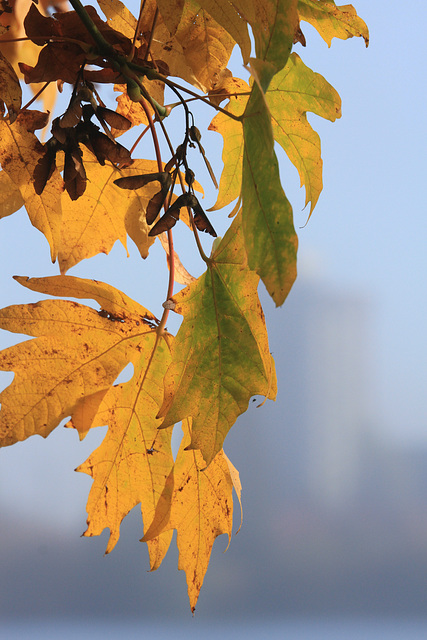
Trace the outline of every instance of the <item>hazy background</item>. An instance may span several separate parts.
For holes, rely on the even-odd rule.
[[[298,280],[285,305],[277,311],[262,292],[279,381],[279,398],[242,416],[226,440],[226,452],[240,471],[244,490],[244,526],[224,556],[225,537],[217,540],[198,606],[194,631],[207,620],[270,620],[279,616],[424,618],[427,608],[427,448],[425,375],[427,303],[426,290],[426,133],[425,28],[427,12],[425,2],[394,3],[359,0],[353,3],[370,28],[371,42],[367,51],[361,39],[336,41],[330,50],[311,27],[303,23],[308,48],[296,47],[304,62],[327,78],[343,98],[343,119],[333,124],[308,116],[321,137],[325,187],[309,224],[296,171],[283,159],[283,185],[294,208],[300,243]],[[146,547],[138,542],[143,530],[137,508],[123,523],[119,544],[110,556],[103,558],[108,535],[90,539],[79,538],[85,527],[85,504],[91,480],[73,471],[101,441],[105,430],[95,430],[80,444],[74,434],[58,427],[46,441],[36,437],[0,451],[0,616],[13,620],[28,616],[82,620],[92,616],[114,615],[119,620],[169,618],[178,628],[189,616],[184,575],[176,570],[177,558],[172,546],[159,572],[147,575]],[[36,276],[58,273],[50,263],[47,243],[21,212],[1,221],[1,306],[39,299],[10,279],[13,274]],[[69,274],[100,279],[116,286],[158,314],[167,284],[153,285],[153,271],[165,268],[162,250],[154,247],[149,260],[143,264],[129,241],[130,259],[117,243],[110,255],[83,262]],[[195,276],[203,269],[183,228],[176,232],[179,254]],[[202,141],[219,176],[222,139],[204,132]],[[211,218],[219,233],[227,222],[226,214],[215,212]],[[1,347],[14,343],[17,336],[0,334]],[[204,207],[214,204],[215,193],[207,187]],[[201,165],[196,178],[209,188],[209,180]],[[151,154],[151,146],[145,142],[139,153]],[[208,113],[197,118],[202,125],[213,116]],[[6,385],[12,376],[1,374]],[[203,238],[208,251],[210,238]]]

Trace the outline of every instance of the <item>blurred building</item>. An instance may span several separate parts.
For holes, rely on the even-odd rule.
[[[372,410],[370,400],[370,309],[366,299],[351,293],[334,292],[306,279],[300,279],[283,308],[277,311],[269,328],[270,344],[277,366],[279,391],[274,413],[280,417],[282,447],[279,455],[284,456],[281,466],[284,471],[287,500],[311,502],[321,508],[337,508],[355,502],[363,482],[363,462],[368,434],[368,426]]]

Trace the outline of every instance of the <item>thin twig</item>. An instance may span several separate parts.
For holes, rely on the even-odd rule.
[[[158,7],[157,6],[153,19],[152,26],[150,32],[149,41],[148,41],[144,57],[144,61],[145,63],[148,59],[148,55],[150,50],[156,24],[159,13]]]
[[[141,98],[140,103],[146,113],[153,140],[158,168],[159,173],[163,171],[163,165],[161,157],[160,147],[156,130],[149,111],[148,106],[145,100]],[[169,263],[169,280],[166,300],[168,300],[172,297],[173,293],[175,274],[174,249],[173,244],[173,236],[170,228],[167,232],[168,240],[169,254],[170,258]],[[164,309],[157,331],[158,338],[163,334],[169,313],[169,309]],[[166,212],[166,205],[165,207],[164,206]]]
[[[137,23],[134,34],[131,51],[127,59],[130,63],[133,60],[135,52],[135,46],[138,35],[140,31],[141,21],[142,23],[142,17],[146,2],[146,0],[144,0],[141,4],[140,10]]]
[[[43,87],[32,97],[34,98],[30,99],[28,103],[22,107],[21,107],[20,111],[24,111],[25,110],[34,103],[48,86],[50,84],[50,80],[43,85]]]

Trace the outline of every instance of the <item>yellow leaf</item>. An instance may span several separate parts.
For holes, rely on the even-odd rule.
[[[213,19],[225,29],[239,46],[242,53],[243,62],[246,64],[249,60],[251,47],[246,20],[233,3],[227,1],[213,0],[199,0],[198,2],[203,9],[211,15]]]
[[[223,450],[222,452],[225,460],[227,464],[231,480],[239,502],[241,514],[240,524],[238,530],[237,528],[236,535],[240,531],[243,521],[243,512],[241,496],[242,492],[242,487],[238,470],[234,466],[224,452]]]
[[[167,427],[189,416],[193,418],[191,448],[200,449],[207,465],[211,462],[217,452],[221,450],[225,437],[238,416],[246,410],[251,396],[258,394],[274,399],[276,394],[276,383],[274,363],[269,350],[264,318],[257,294],[258,276],[248,269],[238,215],[217,248],[208,264],[208,270],[194,283],[173,297],[176,304],[175,311],[183,315],[184,319],[172,348],[172,361],[165,379],[165,399],[158,416],[165,418],[162,427]],[[244,369],[239,365],[243,353],[245,360]]]
[[[130,39],[133,39],[137,24],[137,20],[125,5],[119,0],[97,0],[99,6],[107,18],[108,25]]]
[[[140,504],[146,532],[154,517],[156,507],[174,463],[170,446],[171,429],[159,431],[156,416],[162,397],[162,381],[170,359],[169,347],[163,338],[157,343],[155,332],[145,334],[138,346],[138,360],[134,362],[135,371],[131,381],[111,387],[100,404],[98,412],[93,420],[93,426],[109,425],[103,444],[76,470],[89,474],[94,480],[87,503],[88,525],[85,536],[100,535],[105,528],[109,528],[110,534],[106,554],[112,550],[119,539],[121,522],[134,506]],[[149,542],[150,564],[152,570],[159,566],[169,546],[172,532],[165,532]]]
[[[22,93],[18,78],[11,64],[0,52],[0,100],[4,102],[9,112],[9,120],[11,123],[15,120],[21,105]]]
[[[0,219],[8,216],[19,210],[24,205],[24,201],[21,195],[20,191],[5,171],[0,171]]]
[[[35,126],[44,126],[46,120],[43,114],[33,111],[20,112],[15,122],[11,124],[4,120],[0,120],[0,135],[2,143],[0,147],[0,164],[11,180],[19,189],[27,211],[32,224],[44,234],[50,245],[52,262],[56,259],[60,237],[62,180],[58,171],[54,172],[41,195],[36,194],[33,184],[33,175],[35,167],[42,153],[42,146],[38,139],[33,132]],[[37,122],[38,118],[43,121],[43,125]]]
[[[31,335],[37,338],[3,350],[0,355],[0,370],[16,372],[12,384],[1,393],[0,445],[7,446],[36,434],[46,437],[66,417],[73,414],[74,410],[84,397],[102,391],[106,393],[122,369],[138,355],[138,346],[153,329],[153,316],[147,310],[133,302],[128,304],[129,299],[112,287],[93,281],[58,276],[53,278],[32,279],[16,278],[23,285],[43,293],[75,292],[70,294],[76,298],[80,284],[83,289],[78,297],[98,296],[103,302],[103,308],[100,312],[75,302],[64,300],[44,300],[35,304],[11,306],[0,311],[0,327],[16,333]]]
[[[173,476],[173,489],[170,482],[165,491],[166,495],[171,495],[170,520],[165,519],[164,511],[155,519],[152,526],[145,535],[143,540],[147,541],[170,528],[177,530],[177,544],[179,552],[178,568],[185,571],[186,575],[190,605],[194,612],[201,587],[207,570],[214,541],[221,534],[227,534],[230,543],[232,528],[233,503],[232,498],[233,481],[230,472],[229,461],[221,450],[206,469],[201,452],[187,450],[191,439],[189,421],[183,421],[184,437],[175,464]]]
[[[313,210],[322,190],[322,165],[320,139],[307,120],[306,113],[310,112],[332,121],[341,116],[341,100],[335,89],[319,74],[306,67],[297,54],[292,53],[284,69],[274,76],[265,95],[265,99],[271,116],[272,129],[274,138],[282,147],[299,172],[301,185],[306,187],[306,205],[311,201],[310,214]],[[239,196],[241,188],[242,167],[244,143],[243,133],[241,125],[221,112],[212,121],[209,129],[220,133],[224,139],[223,158],[224,168],[221,176],[217,201],[210,211],[222,208]],[[241,95],[231,99],[226,108],[236,115],[242,114],[249,96]],[[250,86],[242,87],[242,93],[250,90]]]
[[[62,241],[59,252],[59,263],[62,274],[82,260],[102,252],[108,254],[116,240],[120,240],[126,249],[126,234],[128,233],[137,246],[143,258],[147,257],[149,248],[155,240],[147,236],[150,228],[145,219],[145,210],[149,200],[159,188],[158,183],[151,183],[142,189],[135,191],[122,190],[112,183],[123,174],[112,165],[101,166],[89,152],[84,152],[83,159],[88,181],[85,193],[77,200],[72,201],[65,191],[62,197],[63,220]],[[136,160],[126,171],[126,175],[133,175],[157,172],[157,162],[148,160]]]
[[[224,165],[220,180],[218,195],[217,200],[214,206],[210,208],[210,211],[216,210],[228,205],[240,195],[242,176],[242,165],[244,142],[242,125],[223,113],[219,113],[214,118],[209,126],[209,130],[218,132],[223,136],[224,142],[222,157]],[[232,97],[227,105],[226,110],[236,115],[241,115],[244,111],[248,99],[248,95],[242,95],[240,96]],[[241,80],[240,87],[242,93],[250,93],[250,87]]]
[[[196,280],[187,270],[182,263],[178,255],[175,250],[173,250],[174,264],[174,280],[178,283],[184,285],[188,285]],[[161,243],[166,253],[167,257],[167,262],[170,270],[170,262],[169,245],[166,234],[163,233],[158,236]]]
[[[219,79],[221,73],[226,67],[235,43],[233,39],[224,28],[217,23],[209,14],[192,1],[187,1],[179,24],[175,33],[175,37],[182,46],[185,58],[189,66],[202,87],[207,91],[213,88]]]
[[[311,112],[333,122],[341,116],[341,100],[334,88],[319,74],[306,67],[297,54],[291,54],[286,67],[273,77],[266,95],[266,101],[272,117],[273,134],[275,139],[283,148],[291,161],[296,167],[300,176],[301,186],[305,185],[306,191],[306,205],[311,201],[310,215],[317,202],[322,189],[322,164],[320,142],[320,138],[307,121],[306,113]]]
[[[326,43],[330,46],[333,38],[347,39],[354,36],[363,38],[367,47],[369,43],[369,31],[364,21],[358,17],[357,13],[352,5],[336,6],[332,0],[299,0],[298,5],[298,10],[301,20],[305,20],[315,27]]]

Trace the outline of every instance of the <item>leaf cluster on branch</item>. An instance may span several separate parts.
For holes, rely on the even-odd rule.
[[[0,311],[0,327],[33,338],[0,352],[0,370],[15,372],[13,383],[1,393],[0,444],[6,447],[36,434],[46,437],[64,420],[83,439],[90,429],[107,425],[108,431],[100,447],[77,470],[91,476],[86,537],[110,530],[107,552],[118,542],[122,520],[134,506],[140,505],[151,570],[160,565],[176,528],[180,568],[186,572],[190,605],[194,611],[215,538],[223,532],[231,538],[234,487],[240,502],[240,476],[222,450],[227,433],[255,395],[275,400],[276,378],[264,318],[257,291],[260,278],[277,306],[284,302],[296,277],[297,241],[290,204],[281,184],[274,144],[279,143],[297,169],[312,213],[322,189],[321,141],[305,117],[308,111],[332,121],[341,116],[340,97],[323,77],[309,69],[292,49],[295,44],[306,45],[303,21],[310,23],[330,46],[332,38],[362,37],[368,45],[368,30],[351,5],[338,6],[331,0],[141,0],[137,17],[119,0],[98,0],[99,9],[71,0],[72,10],[63,3],[53,9],[22,0],[2,0],[0,18],[0,217],[8,216],[24,206],[33,225],[48,239],[52,262],[58,261],[60,275],[44,278],[15,277],[22,286],[52,297],[34,304],[10,306]],[[65,275],[79,261],[110,250],[118,239],[125,246],[129,235],[144,259],[149,257],[150,246],[158,239],[166,250],[169,282],[160,318],[108,284]],[[192,165],[193,153],[199,153],[219,193],[210,213],[234,203],[229,230],[220,239],[195,193],[202,190]],[[203,145],[194,105],[215,112],[209,127],[224,139],[222,172],[218,184]],[[192,278],[174,250],[172,228],[183,220],[207,269],[198,279]],[[46,111],[68,83],[71,97],[64,111],[49,122],[49,114],[31,108],[35,98],[43,100]],[[236,44],[250,76],[249,85],[226,68]],[[175,461],[171,449],[172,428],[181,421],[184,436]],[[150,134],[155,150],[154,158],[138,157],[140,140]],[[183,317],[175,338],[165,328],[170,310]],[[199,236],[200,230],[216,238],[210,256],[205,255]],[[182,112],[182,129],[169,131],[168,118],[175,109]],[[116,385],[115,380],[129,363],[135,369],[130,381]],[[35,97],[23,107],[21,82],[31,84]],[[117,139],[125,132],[135,135],[130,150]],[[91,299],[100,306],[97,310],[74,300]],[[38,130],[51,130],[43,144]],[[160,139],[166,143],[167,154],[161,151]],[[186,286],[176,293],[175,281]]]

